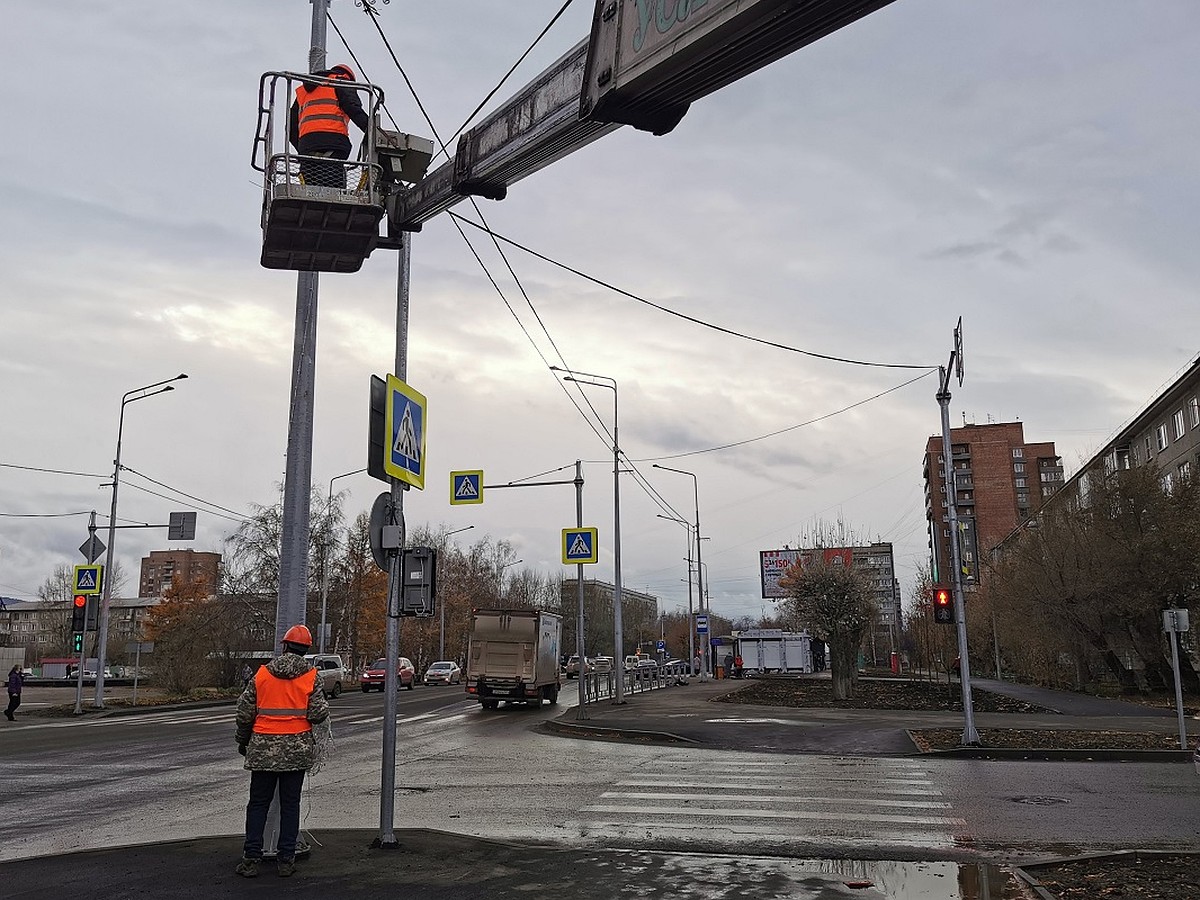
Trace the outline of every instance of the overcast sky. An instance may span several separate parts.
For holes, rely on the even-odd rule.
[[[947,362],[955,319],[964,317],[967,380],[953,391],[952,423],[1022,420],[1028,441],[1052,440],[1072,472],[1199,350],[1198,277],[1200,9],[1193,0],[901,0],[697,103],[669,136],[623,129],[515,185],[504,202],[480,202],[494,230],[639,296],[705,321],[819,354],[931,368]],[[261,72],[306,68],[311,6],[303,0],[152,2],[148,0],[21,0],[5,4],[8,68],[17,81],[0,170],[0,594],[29,599],[57,564],[76,564],[90,509],[105,517],[121,394],[184,371],[178,391],[126,407],[122,463],[173,488],[237,511],[275,502],[284,467],[296,276],[259,268],[261,183],[249,164]],[[668,316],[514,250],[508,258],[567,365],[618,380],[621,447],[680,516],[695,518],[691,478],[651,469],[652,461],[696,472],[713,611],[732,616],[761,612],[757,551],[795,543],[814,522],[841,519],[861,535],[892,542],[905,598],[928,555],[921,476],[923,445],[939,428],[935,374],[811,426],[796,427],[919,377],[921,370],[842,365],[737,339]],[[413,239],[409,381],[429,398],[428,489],[407,494],[408,521],[510,540],[525,567],[559,574],[559,530],[576,519],[569,486],[492,492],[482,506],[449,506],[448,471],[479,468],[493,484],[585,462],[585,521],[600,528],[601,560],[588,575],[612,579],[612,458],[545,366],[556,353],[495,251],[467,229],[530,337],[526,336],[444,214]],[[379,20],[441,135],[451,135],[561,6],[561,0],[392,0]],[[393,370],[396,255],[378,250],[357,275],[321,276],[313,478],[315,484],[365,466],[368,376]],[[628,475],[622,493],[623,581],[675,608],[686,605],[685,535]],[[373,26],[351,0],[334,0],[331,15],[405,131],[429,132]],[[497,97],[508,97],[587,34],[593,4],[577,0]],[[156,524],[185,506],[132,487],[171,493],[129,473],[121,488],[119,518]],[[169,546],[161,530],[119,531],[118,557],[135,576],[140,556]],[[368,508],[383,485],[362,474],[339,480],[350,515]],[[201,512],[195,549],[217,550],[236,522]],[[588,393],[606,423],[611,422],[612,392]],[[783,434],[724,450],[698,452],[791,428]],[[348,56],[331,28],[329,63]],[[87,477],[34,472],[13,465],[92,473]]]

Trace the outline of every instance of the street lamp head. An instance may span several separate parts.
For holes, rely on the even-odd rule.
[[[180,380],[187,379],[189,376],[185,373],[181,373],[173,380]]]

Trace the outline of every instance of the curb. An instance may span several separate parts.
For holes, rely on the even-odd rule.
[[[103,718],[171,711],[185,711],[235,705],[238,700],[232,699],[197,701],[181,703],[153,704],[125,707],[106,707],[102,709],[86,706],[78,717],[72,712],[59,713],[51,712],[54,707],[32,711],[26,714],[28,718],[69,719],[77,719],[89,717]],[[57,707],[70,706],[67,704]]]
[[[1033,862],[1011,867],[1013,874],[1033,891],[1039,900],[1061,900],[1058,896],[1048,891],[1037,877],[1037,870],[1078,862],[1121,860],[1131,857],[1135,860],[1181,857],[1195,857],[1200,864],[1200,852],[1185,850],[1139,850],[1135,849],[1108,853],[1081,854],[1077,856],[1042,859]]]
[[[671,733],[623,728],[615,728],[597,725],[579,724],[563,722],[553,718],[540,724],[539,730],[572,737],[608,740],[624,740],[672,744],[698,744],[702,742]]]
[[[1013,760],[1080,761],[1171,762],[1189,762],[1192,757],[1192,750],[1133,750],[1111,749],[1040,749],[1014,748],[960,747],[946,750],[921,751],[914,755],[920,758],[947,758]]]

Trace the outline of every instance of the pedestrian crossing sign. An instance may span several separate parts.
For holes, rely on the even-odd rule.
[[[102,592],[102,579],[103,565],[79,565],[74,567],[74,594],[81,595],[96,595]]]
[[[469,504],[483,504],[483,474],[482,470],[451,471],[451,496],[450,501],[452,505]]]
[[[562,532],[562,560],[565,565],[578,564],[593,564],[598,562],[598,532],[596,528],[564,528]]]
[[[384,470],[387,475],[423,491],[425,478],[426,434],[426,397],[395,376],[389,374],[386,383],[386,417]]]

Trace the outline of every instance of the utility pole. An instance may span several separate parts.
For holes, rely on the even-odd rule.
[[[394,816],[397,730],[396,705],[398,690],[397,668],[399,659],[400,625],[399,611],[404,549],[406,541],[403,501],[406,485],[394,477],[391,482],[391,523],[399,527],[399,549],[389,555],[388,584],[388,605],[386,621],[385,653],[388,669],[385,676],[385,695],[383,725],[383,748],[381,776],[380,832],[377,845],[384,849],[398,849],[399,845],[394,833]],[[402,381],[407,382],[407,357],[411,246],[412,234],[403,233],[398,255],[395,375]]]
[[[940,387],[936,397],[940,407],[941,419],[943,461],[952,574],[957,634],[960,663],[960,680],[964,717],[964,727],[961,738],[962,745],[978,745],[980,741],[974,722],[966,623],[958,524],[956,488],[953,466],[949,416],[949,404],[951,397],[949,385],[952,370],[956,373],[960,386],[963,378],[962,325],[960,318],[954,332],[955,346],[946,367],[939,366]]]
[[[282,509],[279,585],[277,604],[275,646],[279,645],[287,628],[306,622],[309,557],[310,491],[312,466],[313,420],[315,383],[316,334],[318,313],[318,272],[298,272],[292,375]],[[311,38],[308,59],[310,74],[326,68],[326,28],[329,0],[310,0],[312,7]]]

